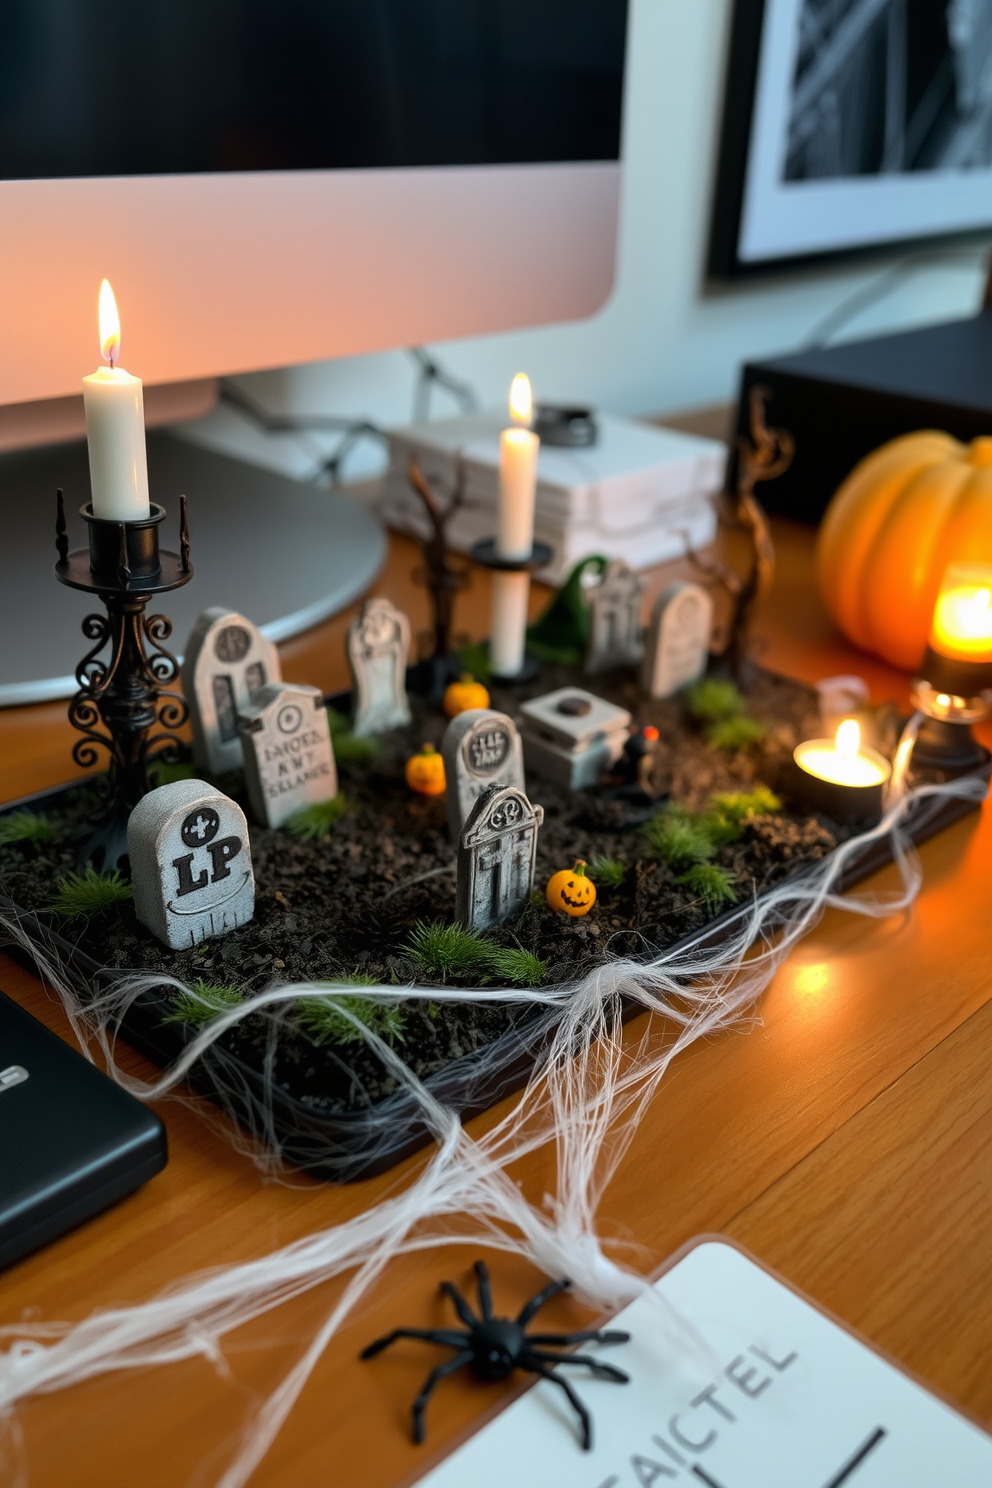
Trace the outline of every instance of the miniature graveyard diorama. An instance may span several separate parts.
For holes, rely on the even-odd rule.
[[[538,1010],[519,999],[376,1001],[376,986],[535,987],[571,983],[609,956],[646,957],[733,922],[755,896],[807,869],[879,816],[900,720],[867,705],[854,682],[857,717],[843,717],[837,739],[825,738],[816,690],[760,668],[747,649],[747,629],[774,562],[754,483],[785,467],[790,441],[768,429],[756,397],[751,441],[742,443],[729,518],[750,537],[751,563],[741,576],[705,553],[691,555],[696,576],[652,592],[625,563],[590,554],[531,627],[517,603],[534,561],[535,438],[509,439],[500,528],[490,567],[514,582],[494,588],[500,672],[454,653],[453,606],[466,574],[446,554],[443,508],[416,467],[410,477],[431,522],[421,577],[431,591],[436,626],[425,668],[412,665],[410,621],[382,595],[368,598],[346,636],[352,700],[331,710],[317,688],[281,680],[278,654],[249,617],[207,606],[183,643],[182,699],[166,690],[179,669],[164,648],[169,621],[143,613],[149,599],[193,578],[184,506],[178,555],[158,549],[162,509],[144,500],[122,510],[94,487],[87,549],[70,554],[61,495],[56,529],[58,579],[96,594],[108,613],[85,621],[89,642],[69,716],[82,734],[74,758],[91,770],[105,748],[111,771],[0,815],[0,874],[23,919],[93,978],[137,971],[170,979],[134,1000],[122,1028],[167,1061],[201,1025],[272,984],[336,983],[340,1004],[312,993],[283,1005],[277,1031],[255,1014],[225,1030],[200,1086],[238,1085],[237,1117],[270,1080],[268,1113],[288,1157],[339,1180],[383,1169],[427,1139],[415,1109],[398,1104],[395,1078],[360,1031],[365,1027],[450,1104],[471,1112],[508,1091],[479,1077],[488,1048],[516,1048],[518,1082],[535,1056],[526,1031]],[[833,731],[838,687],[823,692]],[[371,1118],[392,1111],[389,1141]],[[176,734],[190,711],[192,749]],[[732,617],[716,625],[714,597]]]

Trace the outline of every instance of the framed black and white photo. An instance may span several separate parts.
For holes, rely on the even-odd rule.
[[[992,228],[992,0],[736,0],[730,48],[722,145],[711,240],[710,273],[722,277],[827,254]]]

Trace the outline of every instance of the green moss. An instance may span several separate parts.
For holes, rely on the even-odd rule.
[[[315,803],[302,809],[289,818],[284,827],[293,835],[303,840],[311,840],[328,836],[332,830],[335,823],[348,810],[346,798],[342,792],[326,801]]]
[[[327,708],[327,713],[336,762],[340,764],[370,764],[380,756],[382,749],[381,742],[373,736],[358,736],[353,733],[348,718],[331,708]]]
[[[713,795],[711,804],[714,811],[724,818],[736,824],[740,824],[749,817],[774,814],[782,810],[782,801],[766,786],[758,785],[753,791],[745,793],[724,793]]]
[[[149,769],[149,778],[155,788],[181,780],[195,778],[196,770],[193,762],[167,763],[160,760],[151,762]]]
[[[81,872],[69,874],[58,883],[55,897],[50,906],[53,912],[65,919],[87,919],[119,903],[134,898],[131,884],[122,878],[118,870],[107,873],[97,872],[90,864]]]
[[[236,988],[226,985],[210,983],[199,978],[192,984],[191,988],[178,994],[173,1002],[172,1011],[163,1021],[167,1023],[179,1022],[195,1027],[200,1027],[210,1022],[219,1015],[242,1002],[241,994]]]
[[[18,810],[0,819],[0,845],[17,844],[36,844],[49,842],[53,839],[55,830],[48,817],[43,814],[24,810]]]
[[[687,711],[696,719],[713,722],[733,717],[744,712],[745,700],[733,682],[714,678],[704,678],[686,688],[683,695]]]
[[[702,901],[709,910],[714,911],[737,902],[737,895],[734,889],[734,875],[727,870],[712,864],[706,863],[697,865],[678,877],[677,883],[688,889]]]
[[[677,808],[669,807],[659,812],[645,824],[641,831],[641,840],[646,855],[661,859],[676,871],[683,871],[712,857],[715,850],[714,843],[702,825],[694,818]]]
[[[519,948],[509,948],[493,946],[491,950],[490,965],[493,973],[498,977],[515,984],[530,987],[539,986],[544,980],[546,969],[545,961],[530,951]]]
[[[707,732],[707,741],[711,746],[730,752],[736,752],[760,741],[766,736],[767,730],[765,725],[758,720],[744,715],[739,715],[722,719],[712,724]]]
[[[456,924],[430,923],[421,921],[415,925],[405,949],[426,974],[442,981],[453,975],[485,972],[489,968],[491,947],[477,935]]]
[[[329,993],[301,998],[297,1006],[297,1024],[316,1043],[355,1044],[363,1041],[361,1029],[353,1019],[391,1045],[403,1041],[404,1015],[402,1007],[395,1003],[381,1003],[358,995]],[[338,980],[355,985],[371,985],[346,976]]]
[[[605,855],[597,855],[588,863],[586,872],[596,885],[601,888],[618,889],[623,886],[627,870],[626,865],[619,859]]]

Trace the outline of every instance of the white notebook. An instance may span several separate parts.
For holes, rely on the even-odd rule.
[[[631,1343],[594,1350],[632,1375],[627,1386],[592,1379],[578,1366],[567,1374],[594,1416],[594,1449],[583,1452],[567,1400],[556,1386],[541,1381],[419,1481],[423,1488],[683,1488],[991,1488],[992,1439],[727,1243],[704,1239],[658,1281],[654,1289],[667,1308],[648,1297],[637,1300],[608,1324],[631,1332]]]

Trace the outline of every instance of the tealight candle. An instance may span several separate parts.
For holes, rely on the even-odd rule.
[[[935,608],[930,638],[930,647],[942,655],[956,660],[986,663],[992,661],[992,564],[955,564],[949,566],[944,575]]]
[[[93,516],[104,520],[123,521],[148,520],[150,513],[144,422],[142,381],[116,365],[120,347],[120,324],[116,304],[109,281],[102,280],[99,301],[100,348],[107,365],[82,379],[87,433]]]
[[[531,558],[534,545],[533,535],[537,464],[540,440],[528,427],[532,414],[532,398],[529,380],[524,374],[516,374],[511,385],[509,404],[512,426],[502,431],[500,443],[498,521],[495,557],[509,563],[523,563]],[[490,649],[492,670],[495,675],[509,678],[519,676],[524,666],[524,648],[530,580],[527,570],[497,569],[493,573],[492,613]]]
[[[891,775],[891,765],[880,753],[862,746],[860,726],[855,719],[845,719],[838,727],[835,739],[814,739],[801,744],[794,750],[794,761],[798,768],[795,792],[810,809],[821,811],[839,821],[863,820],[881,815],[883,790]]]

